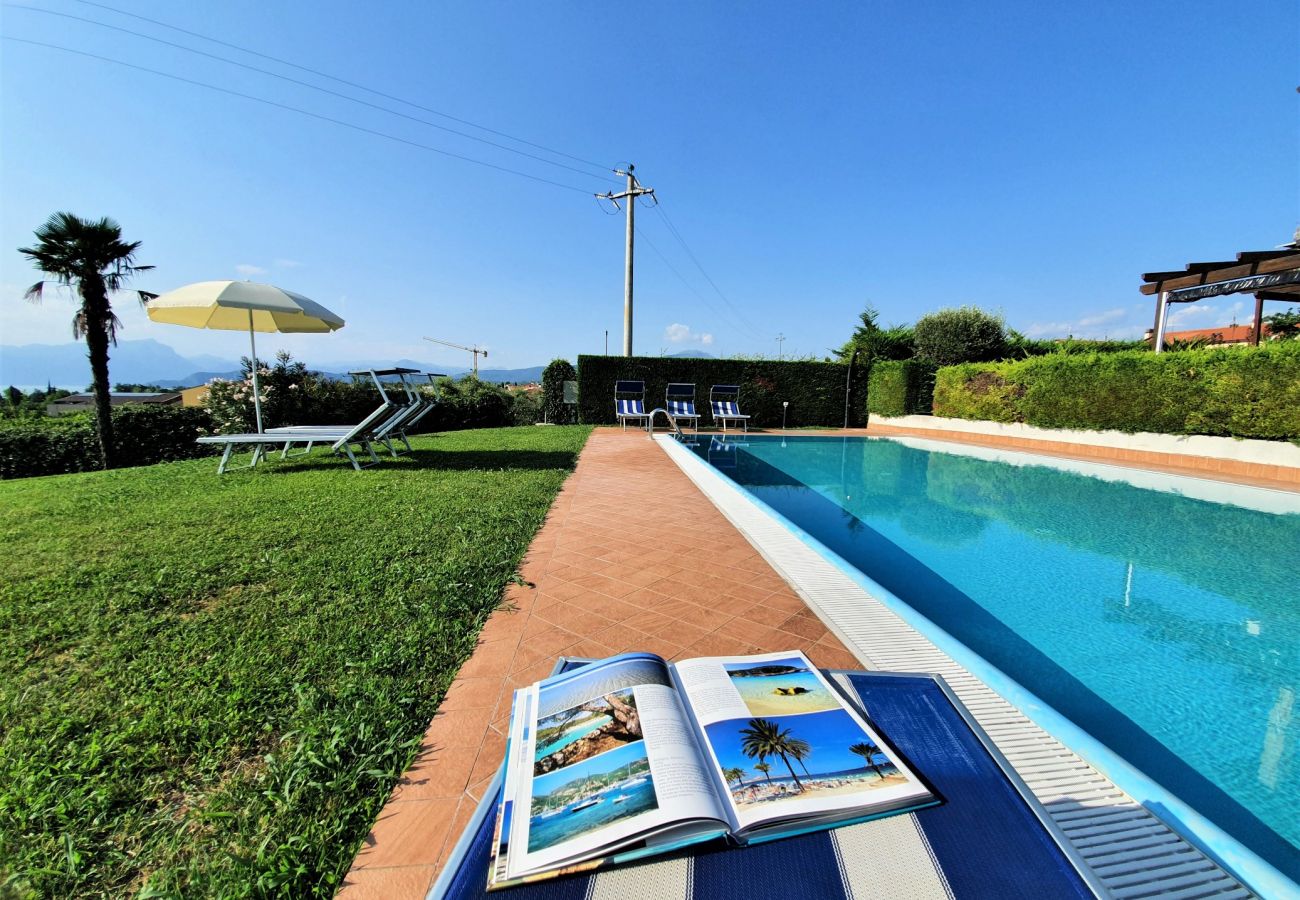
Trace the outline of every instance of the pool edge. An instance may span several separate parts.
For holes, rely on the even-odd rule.
[[[1014,709],[1034,727],[1091,768],[1110,785],[1239,883],[1266,897],[1300,894],[1300,886],[1262,857],[1185,804],[998,669],[775,510],[668,436],[657,436],[656,441],[684,473],[808,603],[840,640],[878,668],[892,668],[868,649],[870,642],[854,632],[853,616],[845,604],[875,604],[871,616],[879,622],[883,612],[916,636],[909,652],[921,652],[920,641],[929,645],[949,669],[953,668]],[[808,553],[842,577],[839,585],[809,564]],[[781,530],[804,549],[804,557],[780,540],[764,522]],[[843,580],[850,582],[857,595],[849,598]],[[895,629],[895,639],[908,637]]]

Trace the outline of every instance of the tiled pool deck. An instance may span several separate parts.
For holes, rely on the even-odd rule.
[[[340,898],[422,898],[502,760],[512,690],[546,676],[559,655],[601,657],[629,650],[647,650],[672,658],[802,649],[820,667],[862,667],[732,525],[643,431],[596,430],[520,567],[525,584],[508,588],[504,606],[489,619],[475,653],[462,668],[427,731],[421,753],[384,808],[345,881]]]
[[[488,620],[475,653],[463,666],[426,733],[421,752],[379,816],[338,896],[347,900],[424,897],[502,760],[512,690],[546,676],[559,655],[601,657],[628,650],[649,650],[671,658],[802,649],[821,667],[864,667],[693,482],[643,431],[596,430],[583,451],[573,476],[566,482],[520,568],[525,584],[508,588],[503,606]],[[1131,460],[1105,459],[1120,465],[1135,465]]]

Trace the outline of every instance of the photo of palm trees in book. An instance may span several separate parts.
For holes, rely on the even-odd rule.
[[[627,654],[591,663],[515,692],[488,888],[495,889],[673,851],[708,841],[744,844],[861,821],[939,803],[941,799],[851,703],[799,652],[743,657],[693,659],[670,663],[653,654]]]

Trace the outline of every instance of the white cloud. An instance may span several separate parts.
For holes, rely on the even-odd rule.
[[[1071,335],[1077,338],[1094,338],[1132,336],[1140,336],[1142,326],[1132,322],[1126,322],[1130,315],[1130,310],[1123,308],[1113,308],[1074,319],[1031,323],[1022,330],[1027,336],[1033,338],[1063,338]]]
[[[247,276],[266,274],[267,270],[265,268],[251,264],[241,263],[234,267],[237,273]]]
[[[673,323],[664,330],[664,339],[671,343],[698,343],[704,346],[709,346],[713,344],[714,338],[711,333],[703,332],[693,332],[689,326],[681,323]]]
[[[1239,300],[1229,304],[1200,302],[1185,304],[1172,304],[1170,313],[1167,320],[1167,328],[1179,327],[1184,328],[1211,327],[1230,324],[1234,320],[1242,324],[1243,319],[1252,320],[1253,314],[1246,315],[1247,307],[1245,302]]]

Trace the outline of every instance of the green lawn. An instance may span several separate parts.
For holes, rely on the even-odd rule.
[[[418,438],[415,454],[357,474],[344,462],[320,456],[217,477],[214,459],[0,483],[0,896],[331,896],[441,699],[573,465],[588,428],[506,428]]]

